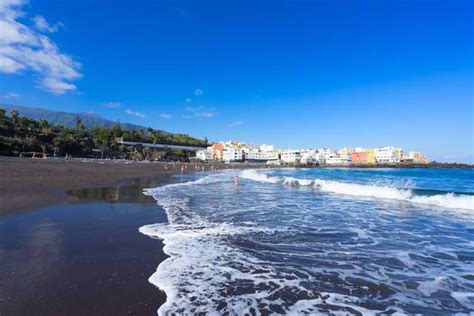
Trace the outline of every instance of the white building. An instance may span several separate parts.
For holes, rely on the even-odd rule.
[[[341,159],[339,155],[335,154],[331,154],[325,157],[325,163],[328,165],[339,165],[347,163],[347,160],[345,160]]]
[[[374,149],[376,162],[379,163],[395,163],[399,162],[399,160],[396,148],[389,146],[391,147],[382,147],[376,148]]]
[[[208,161],[212,160],[212,151],[207,149],[205,150],[200,150],[196,152],[196,158],[199,160],[204,161]]]
[[[318,163],[319,155],[315,149],[310,149],[312,150],[305,150],[301,151],[301,158],[300,162],[303,164],[307,164]]]
[[[276,160],[278,159],[278,155],[276,152],[272,151],[264,151],[260,149],[254,148],[247,148],[249,149],[244,149],[245,155],[245,160],[257,162],[266,162],[270,160]]]
[[[239,161],[243,161],[244,157],[244,153],[243,150],[238,148],[226,146],[223,151],[222,154],[222,160],[226,162]]]
[[[280,151],[280,158],[282,162],[287,163],[299,163],[301,160],[301,155],[300,151],[289,149],[291,150],[286,150]]]
[[[332,162],[337,156],[337,151],[331,148],[321,148],[319,149],[318,150],[319,155],[318,159],[319,163],[324,164],[326,164],[328,160]]]

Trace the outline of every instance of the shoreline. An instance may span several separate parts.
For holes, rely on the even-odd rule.
[[[58,203],[71,201],[75,200],[68,192],[72,190],[95,188],[118,185],[135,178],[165,176],[180,174],[182,165],[188,166],[184,173],[190,172],[209,171],[213,168],[225,169],[286,168],[333,168],[356,169],[405,168],[466,168],[471,169],[473,165],[449,164],[402,165],[385,164],[381,165],[322,165],[314,166],[290,164],[282,165],[271,165],[255,163],[234,163],[228,164],[220,162],[197,162],[187,163],[165,162],[143,162],[118,160],[40,159],[0,156],[0,212],[0,216],[22,212]]]
[[[74,200],[68,192],[72,190],[95,188],[118,185],[135,178],[165,176],[182,173],[180,166],[184,165],[188,167],[183,173],[198,172],[202,170],[209,171],[213,168],[221,169],[284,168],[342,168],[346,169],[413,168],[439,168],[443,169],[454,168],[472,169],[473,165],[457,164],[395,165],[391,164],[371,165],[323,165],[313,166],[292,164],[280,165],[271,165],[256,163],[234,163],[228,164],[220,162],[195,162],[187,163],[165,162],[143,162],[118,160],[40,159],[0,156],[0,212],[0,216],[22,212],[57,203],[66,202]]]
[[[181,174],[181,166],[186,164],[187,168],[183,173],[198,172],[202,170],[209,171],[213,168],[226,169],[268,168],[268,166],[255,164],[231,165],[220,163],[157,163],[126,161],[97,161],[53,159],[37,159],[0,156],[0,209],[0,216],[28,211],[58,203],[74,201],[74,197],[67,193],[74,190],[100,188],[117,185],[138,178],[166,177],[175,174]]]

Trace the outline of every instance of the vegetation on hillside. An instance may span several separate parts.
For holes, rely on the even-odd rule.
[[[0,109],[0,155],[19,156],[54,157],[108,158],[143,160],[185,160],[189,159],[188,153],[181,150],[172,149],[157,150],[152,148],[137,146],[127,146],[116,142],[116,138],[122,138],[127,141],[141,142],[146,143],[203,147],[207,145],[207,139],[197,139],[184,134],[173,134],[149,128],[145,131],[141,130],[123,130],[118,122],[112,128],[102,127],[97,127],[87,130],[79,117],[74,128],[51,124],[45,120],[35,120],[22,116],[14,109],[8,115],[4,109]]]

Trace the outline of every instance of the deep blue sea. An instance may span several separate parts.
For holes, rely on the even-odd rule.
[[[141,233],[163,240],[169,258],[160,264],[149,280],[167,294],[167,302],[159,308],[160,315],[165,313],[254,314],[285,313],[290,314],[388,314],[399,313],[446,314],[474,312],[474,169],[261,169],[183,175],[179,182],[145,190],[145,194],[152,195],[167,214],[168,222],[140,227]],[[239,176],[238,184],[234,182],[235,174]]]

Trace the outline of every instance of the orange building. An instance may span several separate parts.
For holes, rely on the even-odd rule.
[[[213,145],[207,148],[212,151],[212,155],[211,159],[214,160],[222,160],[222,153],[225,147],[226,146],[222,143],[213,144]]]
[[[363,151],[364,152],[353,152],[352,155],[352,163],[367,163],[367,159],[368,157],[367,152]]]

